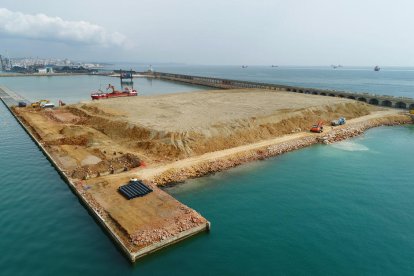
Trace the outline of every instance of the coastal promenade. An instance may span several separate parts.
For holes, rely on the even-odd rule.
[[[196,85],[201,85],[215,88],[224,89],[247,88],[266,89],[276,91],[283,91],[297,93],[336,97],[352,99],[367,103],[372,105],[404,109],[414,109],[414,99],[403,97],[397,97],[386,95],[380,95],[368,93],[359,93],[333,90],[329,90],[291,86],[275,84],[226,79],[210,77],[197,76],[157,72],[140,72],[144,76],[157,78],[165,80],[174,81]]]

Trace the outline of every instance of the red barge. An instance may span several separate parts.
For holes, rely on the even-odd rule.
[[[105,99],[119,97],[133,96],[137,96],[138,94],[137,90],[129,88],[130,87],[125,87],[123,91],[119,91],[115,90],[114,86],[110,84],[109,84],[107,88],[107,90],[112,88],[112,92],[109,92],[107,93],[100,90],[97,92],[92,93],[91,96],[92,100]]]

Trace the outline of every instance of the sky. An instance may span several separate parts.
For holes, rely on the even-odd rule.
[[[313,66],[337,64],[360,66],[414,66],[414,1],[408,0],[245,0],[121,0],[114,1],[99,0],[0,0],[0,53],[13,57],[66,58],[85,61],[112,62],[173,63],[217,65],[298,65]]]

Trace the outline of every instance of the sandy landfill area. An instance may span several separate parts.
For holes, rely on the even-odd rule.
[[[162,190],[160,186],[215,172],[254,160],[265,158],[317,143],[330,143],[360,134],[367,128],[382,125],[391,125],[411,122],[411,118],[400,110],[377,107],[349,99],[284,92],[253,89],[233,89],[163,95],[148,97],[142,96],[83,102],[54,109],[15,108],[15,112],[52,156],[94,210],[104,218],[108,228],[119,237],[126,248],[137,257],[209,228],[209,222],[193,209],[179,202]],[[152,188],[153,192],[145,196],[128,200],[118,192],[118,187],[128,183],[130,178],[141,178],[146,185]],[[329,122],[342,116],[347,117],[348,124],[332,128],[328,126],[322,134],[309,133],[310,126],[319,120]]]

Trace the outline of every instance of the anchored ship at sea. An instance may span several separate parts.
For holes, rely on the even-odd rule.
[[[91,95],[92,100],[103,99],[119,97],[133,96],[137,96],[138,94],[137,90],[133,89],[134,88],[125,87],[123,91],[119,91],[115,90],[114,86],[110,84],[109,84],[106,90],[112,89],[112,92],[103,92],[103,91],[99,89],[98,92],[93,92]]]

